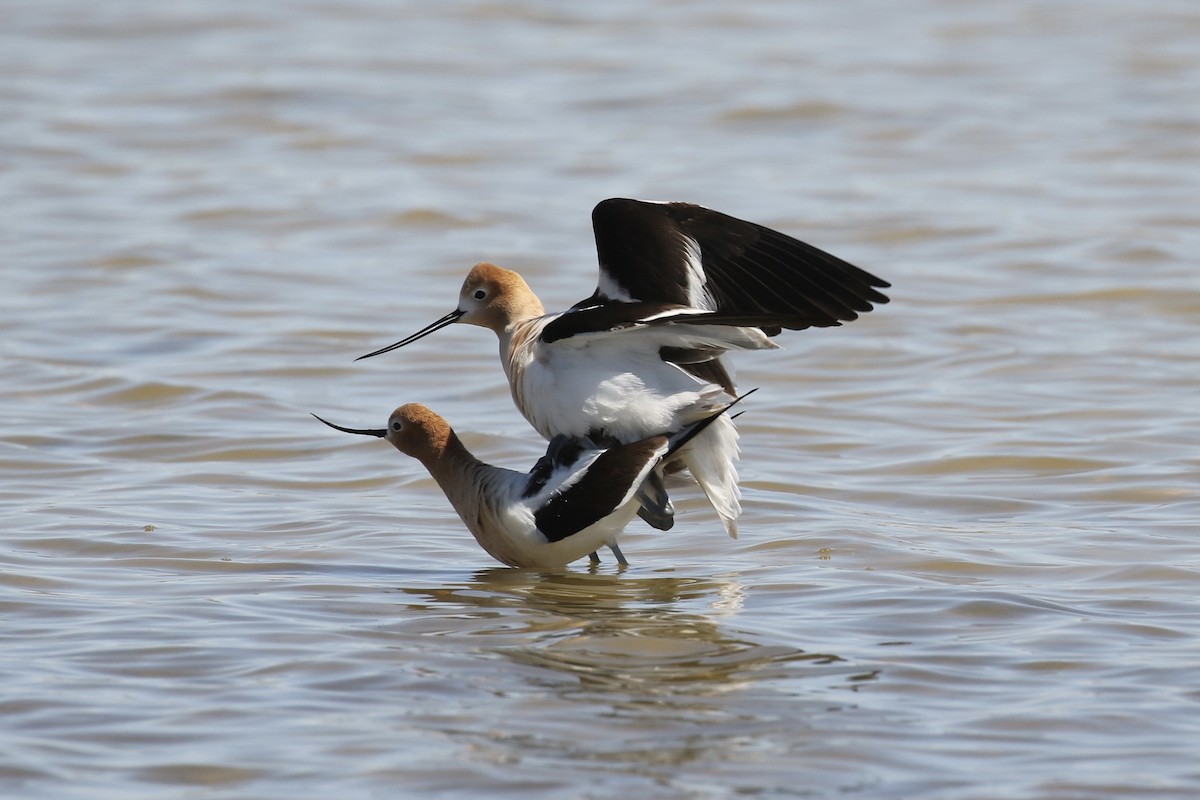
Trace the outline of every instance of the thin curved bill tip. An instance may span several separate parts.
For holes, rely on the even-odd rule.
[[[347,433],[372,436],[382,438],[386,437],[387,429],[354,429],[334,424],[320,417],[314,413],[312,416],[326,425],[337,430]]]
[[[395,343],[359,357],[355,361],[361,360],[389,352],[416,341],[434,332],[455,322],[467,312],[456,309],[455,310],[415,333]]]
[[[739,403],[748,396],[758,391],[760,387],[755,387],[746,391],[739,396],[738,396],[726,406],[726,411],[733,406]],[[739,415],[745,411],[737,413]]]

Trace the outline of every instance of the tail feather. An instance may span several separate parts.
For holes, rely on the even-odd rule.
[[[707,496],[731,538],[737,538],[737,519],[741,512],[738,476],[735,464],[739,456],[738,433],[728,415],[722,414],[710,422],[707,428],[679,450],[678,455]]]

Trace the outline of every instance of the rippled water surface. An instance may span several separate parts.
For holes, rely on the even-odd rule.
[[[1200,795],[1200,501],[1200,9],[1192,2],[829,3],[275,2],[7,2],[0,34],[0,403],[0,795],[13,798],[572,797],[1192,798]],[[740,540],[731,541],[693,488],[678,489],[679,524],[667,534],[634,524],[624,547],[632,566],[546,575],[499,567],[478,549],[420,466],[380,443],[342,437],[310,419],[312,410],[349,425],[378,426],[398,403],[423,401],[450,419],[481,458],[526,469],[544,446],[510,404],[488,331],[454,328],[384,358],[351,360],[450,311],[466,268],[484,258],[521,270],[552,309],[590,294],[596,275],[588,212],[609,195],[688,200],[780,228],[892,280],[892,303],[842,328],[783,335],[784,350],[736,359],[741,385],[761,387],[742,415],[744,508]]]

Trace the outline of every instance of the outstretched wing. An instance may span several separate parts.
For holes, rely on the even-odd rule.
[[[756,325],[772,336],[781,328],[798,329],[839,325],[889,300],[878,290],[891,284],[833,255],[769,228],[688,203],[658,203],[615,198],[599,202],[592,215],[601,276],[595,293],[576,307],[599,305],[612,300],[669,303],[759,320]]]

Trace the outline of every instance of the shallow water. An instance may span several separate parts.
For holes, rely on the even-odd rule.
[[[12,3],[0,34],[0,272],[0,466],[0,683],[0,790],[20,798],[515,797],[1190,798],[1200,793],[1198,388],[1200,203],[1200,11],[1190,3],[669,3],[384,3],[74,2]],[[349,425],[379,425],[398,403],[419,400],[444,413],[481,457],[520,469],[544,447],[509,403],[489,332],[451,329],[388,357],[351,361],[450,311],[466,268],[484,258],[521,270],[552,309],[588,295],[596,279],[588,211],[608,195],[690,200],[776,227],[826,248],[894,282],[892,303],[845,327],[781,336],[785,350],[736,359],[741,385],[762,387],[741,416],[745,516],[733,542],[692,488],[676,490],[680,522],[670,534],[632,525],[624,548],[632,567],[545,575],[497,567],[474,544],[426,474],[385,445],[339,437],[307,416],[312,410]]]

